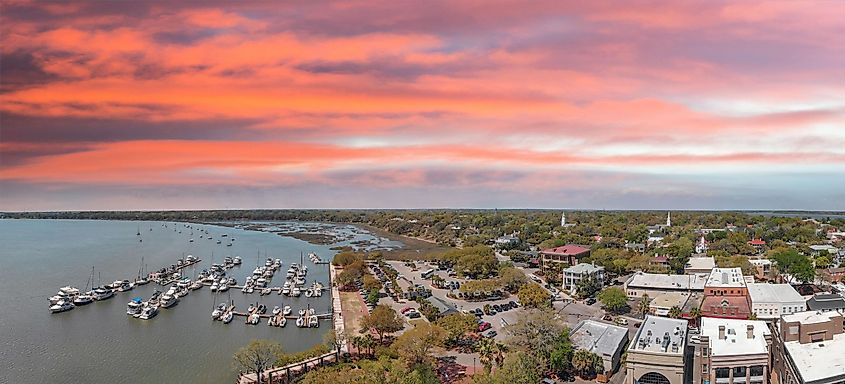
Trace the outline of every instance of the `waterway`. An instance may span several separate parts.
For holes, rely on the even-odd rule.
[[[0,220],[0,346],[0,383],[88,383],[99,382],[144,383],[232,383],[236,376],[232,362],[233,353],[252,339],[277,340],[288,353],[306,350],[321,342],[325,333],[331,331],[331,322],[323,321],[318,329],[299,329],[290,322],[286,328],[268,327],[265,322],[255,326],[245,325],[241,317],[227,325],[211,319],[210,314],[215,303],[233,300],[238,309],[245,310],[249,303],[258,301],[269,306],[291,305],[295,312],[309,305],[321,313],[330,312],[330,293],[318,298],[247,295],[238,290],[216,295],[206,287],[182,298],[178,305],[161,311],[153,320],[145,321],[126,315],[126,303],[134,296],[149,297],[155,289],[167,290],[153,283],[116,295],[111,299],[79,307],[65,313],[51,314],[48,309],[48,297],[55,294],[59,287],[70,285],[84,289],[94,267],[94,281],[104,284],[121,279],[133,280],[138,274],[142,258],[150,271],[169,265],[188,254],[201,258],[202,262],[182,272],[189,277],[227,256],[241,256],[244,264],[228,271],[241,284],[257,265],[269,257],[283,260],[282,270],[268,285],[279,286],[284,282],[284,271],[304,253],[308,285],[315,280],[328,283],[328,265],[315,265],[306,255],[313,251],[328,261],[337,252],[329,249],[339,244],[317,245],[272,233],[209,225],[191,224],[193,230],[180,223],[119,221],[35,220]],[[349,233],[344,242],[379,239],[351,226],[336,226],[335,230]],[[284,223],[293,227],[299,223]]]

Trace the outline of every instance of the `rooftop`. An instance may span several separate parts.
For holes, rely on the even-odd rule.
[[[830,251],[832,250],[835,251],[839,249],[831,245],[825,244],[823,245],[812,245],[808,246],[813,250],[819,251],[824,251],[822,250]]]
[[[714,268],[707,279],[704,287],[745,287],[746,283],[743,277],[741,268]]]
[[[749,295],[751,299],[752,303],[757,302],[765,302],[770,303],[774,302],[778,303],[799,302],[803,303],[804,301],[803,297],[789,284],[777,284],[757,283],[747,284]]]
[[[772,265],[772,261],[768,259],[752,259],[748,261],[755,266]]]
[[[627,286],[636,288],[655,289],[693,290],[698,290],[703,291],[705,283],[705,279],[706,275],[676,275],[656,274],[640,272],[633,275]]]
[[[674,306],[679,306],[677,307],[682,308],[690,297],[690,293],[684,292],[665,292],[657,295],[650,301],[650,306],[665,308],[670,308]]]
[[[577,347],[601,355],[613,355],[618,348],[627,341],[627,328],[617,326],[592,320],[582,320],[572,331],[570,336],[573,344]]]
[[[726,356],[756,354],[764,354],[768,353],[768,345],[764,335],[770,335],[770,331],[765,321],[731,319],[704,317],[701,320],[701,336],[708,336],[711,349],[712,356]],[[725,339],[719,339],[720,329],[723,325],[724,329]],[[748,337],[748,333],[749,325],[751,328],[751,338]]]
[[[792,323],[797,322],[803,324],[825,323],[831,320],[831,318],[840,316],[837,312],[833,311],[828,312],[810,311],[806,311],[782,316],[783,323]]]
[[[753,239],[749,241],[748,240],[748,244],[753,245],[765,245],[766,243],[764,240],[760,239]]]
[[[559,255],[578,255],[587,252],[591,249],[571,244],[562,246],[543,250],[542,249],[542,253],[552,254]]]
[[[818,293],[808,300],[807,301],[808,310],[809,309],[813,311],[820,310],[828,310],[845,309],[845,298],[839,295],[830,293]]]
[[[592,264],[584,263],[580,263],[576,265],[565,269],[564,268],[564,272],[572,273],[577,274],[593,273],[604,270],[604,267],[596,266]]]
[[[690,269],[701,269],[712,270],[715,266],[715,259],[712,257],[691,257],[685,266],[685,268]]]
[[[666,318],[648,315],[644,320],[633,341],[630,345],[629,350],[634,351],[641,351],[653,353],[659,353],[679,356],[683,356],[686,343],[687,320]]]
[[[840,381],[845,379],[845,359],[841,358],[845,355],[845,334],[838,334],[833,336],[832,340],[826,340],[822,342],[810,343],[801,344],[798,340],[784,343],[784,349],[794,363],[803,382],[808,382],[820,380],[836,380]]]

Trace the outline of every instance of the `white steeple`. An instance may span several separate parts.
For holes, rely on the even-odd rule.
[[[667,212],[667,216],[666,225],[667,227],[671,226],[671,212]]]
[[[564,227],[566,224],[565,212],[563,212],[561,218],[561,227]]]

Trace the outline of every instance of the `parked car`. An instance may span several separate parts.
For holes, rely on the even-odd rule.
[[[602,320],[609,321],[613,321],[613,317],[611,315],[607,314],[602,317]]]
[[[516,308],[519,307],[518,303],[517,303],[514,301],[509,301],[508,304],[511,305],[512,308]]]
[[[616,323],[623,326],[628,325],[628,320],[624,318],[620,317],[616,318]]]
[[[594,298],[588,298],[585,303],[588,305],[592,305],[596,303],[596,299]]]
[[[493,330],[491,330],[485,334],[483,335],[488,338],[492,338],[496,336],[497,336],[497,331]]]
[[[401,310],[402,315],[410,311],[415,310],[415,308],[411,307],[406,307]]]
[[[422,315],[418,312],[416,311],[412,311],[408,313],[407,316],[412,319],[420,318],[421,316]]]
[[[482,322],[479,326],[479,332],[482,332],[487,330],[491,328],[492,327],[490,323],[485,321],[486,322]]]

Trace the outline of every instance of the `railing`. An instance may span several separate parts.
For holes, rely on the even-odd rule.
[[[307,359],[281,367],[272,368],[262,373],[262,383],[267,384],[275,384],[290,383],[299,376],[315,368],[334,363],[338,361],[340,352],[336,349],[325,354]],[[259,382],[256,373],[240,373],[236,382],[239,384],[254,384]]]

